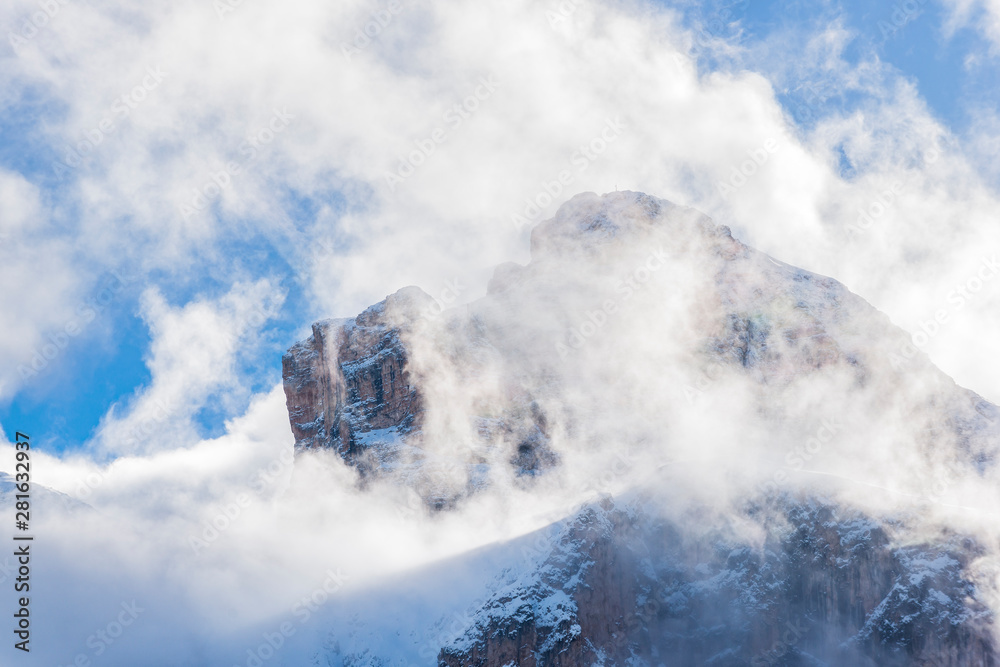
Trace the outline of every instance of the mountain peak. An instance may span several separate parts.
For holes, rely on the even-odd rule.
[[[561,254],[597,249],[625,238],[661,233],[666,234],[696,231],[701,234],[730,236],[728,227],[716,225],[709,217],[693,208],[685,207],[640,192],[616,191],[602,195],[591,192],[577,194],[560,206],[553,217],[536,225],[531,232],[531,257],[536,260],[548,254]]]
[[[419,318],[435,300],[418,286],[406,286],[387,296],[381,301],[370,306],[357,316],[356,321],[357,326],[374,326],[378,325],[397,326],[403,326],[412,322]]]
[[[541,559],[511,582],[503,577],[472,623],[438,657],[449,667],[500,667],[505,665],[658,664],[662,656],[686,656],[683,664],[923,664],[927,655],[970,656],[944,665],[988,664],[995,652],[990,615],[977,591],[976,546],[934,526],[934,506],[951,487],[986,478],[1000,458],[1000,412],[934,367],[887,317],[835,280],[779,262],[745,245],[702,213],[638,192],[576,195],[531,231],[531,262],[498,266],[485,297],[435,318],[415,319],[430,298],[418,287],[401,290],[352,319],[322,322],[284,357],[285,392],[297,450],[332,449],[357,470],[361,486],[374,478],[411,489],[437,511],[529,493],[576,502],[606,493],[618,498],[634,493],[644,512],[594,506],[568,518],[567,530],[533,550]],[[912,502],[907,525],[878,508],[874,488]],[[774,630],[793,618],[797,646]],[[815,502],[826,483],[831,501]]]
[[[550,445],[552,432],[581,434],[586,423],[599,431],[583,439],[613,437],[614,428],[593,417],[629,404],[624,397],[638,387],[620,378],[635,376],[657,398],[643,417],[654,421],[703,393],[704,386],[745,385],[744,390],[784,402],[782,393],[814,382],[802,395],[821,394],[845,383],[860,395],[869,391],[874,402],[921,377],[925,390],[908,409],[928,420],[927,428],[944,434],[966,464],[992,465],[997,449],[996,428],[977,407],[982,399],[960,388],[919,354],[902,359],[909,337],[877,310],[835,280],[781,263],[741,243],[701,212],[638,192],[624,191],[601,195],[581,192],[531,231],[532,258],[527,266],[509,263],[498,265],[485,297],[432,322],[421,318],[434,300],[418,287],[404,287],[352,319],[323,321],[313,326],[313,336],[292,348],[283,360],[286,395],[298,449],[333,448],[364,473],[406,472],[410,479],[423,475],[431,448],[442,447],[458,496],[468,491],[462,478],[474,486],[509,464],[516,477],[534,477],[560,458]],[[588,405],[570,397],[575,386],[594,387],[580,396]],[[914,429],[912,436],[926,447],[926,429]],[[868,407],[849,407],[867,415]]]

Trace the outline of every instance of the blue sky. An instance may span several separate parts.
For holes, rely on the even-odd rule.
[[[558,477],[531,490],[506,482],[454,514],[400,521],[409,489],[387,484],[359,490],[355,471],[326,453],[296,457],[281,382],[281,354],[322,318],[351,316],[409,284],[463,303],[482,297],[496,265],[530,260],[530,228],[579,192],[639,191],[703,211],[741,240],[782,262],[837,279],[906,333],[874,325],[835,332],[879,360],[908,339],[955,381],[1000,405],[1000,279],[981,280],[983,269],[1000,262],[999,0],[919,0],[886,40],[881,27],[903,3],[608,0],[232,0],[148,0],[8,0],[0,4],[0,323],[0,431],[32,435],[32,483],[72,495],[96,508],[89,520],[57,519],[38,564],[44,588],[36,606],[62,618],[33,659],[68,665],[103,619],[113,619],[123,599],[149,600],[148,616],[104,657],[108,664],[137,664],[133,656],[162,655],[177,663],[235,660],[332,568],[351,574],[359,592],[432,563],[540,528],[582,500],[576,492],[617,462],[620,448],[590,446],[637,417],[666,435],[649,454],[706,457],[708,476],[690,479],[692,496],[729,504],[729,480],[776,475],[770,466],[834,406],[864,414],[857,422],[890,445],[849,438],[822,453],[838,476],[864,460],[859,506],[875,503],[870,484],[918,492],[936,472],[954,473],[954,505],[939,505],[956,527],[996,501],[991,479],[965,480],[946,458],[924,459],[910,443],[923,437],[906,378],[897,388],[901,415],[882,410],[880,390],[836,393],[841,376],[823,377],[776,408],[800,416],[775,438],[768,418],[754,438],[734,435],[713,401],[689,411],[678,379],[701,360],[678,360],[678,375],[658,370],[679,355],[658,329],[678,321],[643,312],[615,330],[634,334],[619,359],[644,377],[639,402],[588,379],[564,405],[599,406],[593,438],[568,436]],[[429,454],[448,454],[481,408],[464,376],[445,364],[428,375],[427,413],[445,417],[426,439]],[[201,554],[189,542],[221,518],[233,527]],[[715,396],[736,416],[759,410],[721,385]],[[976,281],[976,296],[956,307],[948,295]],[[507,400],[506,387],[481,391],[491,410]],[[604,355],[599,365],[566,378],[605,378]],[[86,153],[82,163],[55,174],[70,151]],[[243,493],[252,497],[234,519],[231,506]],[[272,481],[259,491],[250,487],[264,470]],[[948,323],[922,333],[943,309]],[[411,357],[430,366],[438,348]],[[314,624],[318,648],[330,627]]]
[[[693,26],[700,24],[712,35],[739,43],[752,53],[742,64],[767,72],[773,64],[768,62],[771,50],[760,51],[762,45],[780,35],[801,35],[824,24],[839,21],[852,36],[844,51],[845,61],[857,66],[862,59],[877,58],[912,80],[933,113],[958,134],[963,134],[970,125],[969,109],[980,107],[995,108],[1000,98],[997,67],[988,53],[991,49],[987,39],[971,27],[964,26],[947,35],[943,32],[949,10],[932,0],[911,3],[821,2],[800,2],[793,0],[739,0],[695,4],[684,12]],[[793,115],[798,105],[808,100],[809,83],[821,89],[822,79],[816,81],[795,81],[801,88],[784,91]],[[851,104],[850,96],[831,98],[830,104]],[[978,64],[966,64],[969,58],[977,59]],[[801,113],[796,120],[809,122]]]
[[[222,156],[233,156],[240,131],[217,123],[243,105],[203,97],[193,103],[191,129],[156,136],[141,125],[145,102],[98,146],[90,162],[64,179],[54,178],[51,168],[70,142],[92,129],[108,107],[108,95],[93,98],[25,56],[7,53],[10,70],[0,123],[0,167],[26,181],[45,217],[34,236],[59,247],[50,258],[64,294],[34,333],[19,337],[15,366],[21,366],[73,317],[73,310],[99,297],[113,269],[135,275],[37,376],[12,381],[0,400],[0,421],[5,429],[35,432],[55,452],[84,448],[111,406],[123,415],[155,380],[149,368],[154,338],[142,294],[152,286],[175,310],[200,300],[221,299],[236,282],[266,279],[284,298],[280,308],[228,364],[238,381],[208,390],[189,416],[201,438],[222,435],[226,420],[240,415],[252,397],[280,381],[280,356],[317,317],[350,315],[402,284],[422,281],[428,291],[455,275],[467,276],[480,292],[491,262],[511,258],[511,248],[523,247],[523,237],[504,228],[502,242],[486,242],[490,235],[465,238],[460,232],[484,216],[501,218],[532,193],[532,185],[490,213],[466,206],[441,230],[423,232],[419,224],[406,228],[380,269],[378,243],[392,244],[392,223],[379,218],[398,208],[416,220],[435,218],[438,202],[407,202],[408,193],[384,200],[377,172],[310,154],[325,99],[306,128],[291,127],[246,167],[256,193],[234,203],[232,188],[214,200],[204,219],[192,224],[150,199],[151,188],[165,189],[159,176],[124,184],[121,175],[171,165],[203,185],[219,159],[190,164],[201,135]],[[990,35],[967,18],[955,20],[955,7],[930,0],[911,3],[909,12],[900,4],[747,1],[660,5],[676,12],[693,38],[700,77],[750,71],[768,80],[793,132],[805,136],[831,117],[846,118],[886,103],[886,90],[900,81],[911,81],[928,112],[921,122],[939,123],[955,142],[974,148],[981,140],[982,111],[992,112],[1000,99],[996,62]],[[396,30],[362,56],[393,63],[394,51],[414,36],[404,16],[385,30]],[[795,61],[808,41],[828,32],[839,45],[831,51],[836,76],[823,63]],[[379,155],[403,155],[431,124],[402,116],[394,121],[399,127],[397,146]],[[173,105],[184,105],[182,92],[172,87],[181,76],[166,65],[167,81],[143,94],[153,101],[164,90]],[[842,180],[863,179],[843,148],[833,148]],[[108,73],[108,92],[126,90],[139,75]],[[32,49],[71,23],[56,20],[25,48]],[[94,206],[116,230],[95,237]],[[464,90],[460,77],[445,76],[431,88]],[[264,104],[245,125],[263,127],[271,105]],[[316,164],[299,165],[285,138]],[[130,154],[133,141],[142,142],[146,163]],[[350,155],[356,148],[348,135],[336,149]],[[258,84],[281,88],[280,78],[264,75]],[[862,69],[868,78],[857,85],[843,83]],[[38,265],[32,280],[45,281],[50,269]],[[629,180],[628,169],[616,168],[615,184]],[[406,263],[408,246],[426,263]],[[113,15],[105,14],[103,27],[115,27]],[[148,201],[151,210],[122,202]],[[970,148],[969,165],[983,163]],[[25,14],[9,11],[14,26]],[[449,92],[428,105],[455,99]],[[551,151],[553,163],[564,159],[557,149]],[[448,141],[462,141],[462,127]],[[451,161],[461,174],[462,156]],[[700,44],[706,33],[718,42]],[[419,70],[401,72],[414,80]],[[505,122],[499,109],[493,123]]]

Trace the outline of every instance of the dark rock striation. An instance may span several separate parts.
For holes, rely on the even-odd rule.
[[[402,289],[350,320],[327,320],[313,324],[311,337],[293,346],[283,357],[284,390],[296,449],[332,448],[365,473],[371,473],[379,460],[369,455],[372,447],[394,442],[419,428],[423,404],[419,391],[413,384],[407,367],[408,353],[401,336],[420,317],[421,309],[427,308],[433,299],[415,287]]]

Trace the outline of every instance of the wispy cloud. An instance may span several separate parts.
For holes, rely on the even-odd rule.
[[[760,42],[732,43],[729,30],[687,30],[676,11],[643,2],[359,2],[125,2],[24,1],[0,7],[0,24],[25,40],[0,52],[0,130],[9,142],[0,176],[0,280],[16,287],[0,293],[0,397],[30,387],[18,369],[69,323],[111,272],[125,268],[136,289],[121,295],[151,334],[145,361],[151,380],[107,409],[85,455],[39,456],[39,481],[86,499],[114,520],[86,524],[92,535],[60,525],[76,553],[112,553],[58,561],[64,579],[107,584],[120,566],[128,582],[97,598],[75,597],[65,640],[45,655],[65,665],[133,596],[145,610],[116,650],[147,639],[168,645],[181,632],[180,660],[194,660],[207,638],[195,625],[209,617],[209,631],[239,635],[211,656],[233,661],[284,622],[297,600],[323,588],[328,570],[341,568],[357,586],[537,528],[573,504],[558,487],[540,501],[512,485],[450,517],[399,524],[403,490],[358,494],[351,470],[322,454],[279,474],[202,553],[189,543],[291,445],[281,388],[254,386],[260,376],[244,362],[280,364],[251,354],[277,318],[291,332],[320,317],[353,315],[402,286],[417,283],[449,305],[480,297],[496,263],[528,260],[528,228],[578,191],[640,190],[703,210],[748,242],[784,261],[836,277],[914,334],[1000,245],[997,194],[984,170],[992,156],[968,147],[996,145],[996,120],[986,111],[969,135],[958,137],[929,110],[914,83],[873,56],[847,58],[854,34],[845,20],[803,25]],[[1000,399],[1000,380],[984,360],[1000,353],[997,285],[993,280],[923,347],[945,371],[989,398]],[[641,316],[617,306],[567,359],[580,364],[613,352],[600,338],[641,328]],[[732,400],[743,408],[751,402],[713,370],[690,369],[698,417]],[[743,436],[720,425],[704,453],[733,468]],[[573,490],[620,463],[599,456],[568,462]],[[954,2],[952,28],[1000,11],[993,3]],[[439,377],[439,401],[467,408],[470,386]],[[230,417],[219,437],[204,438],[195,422],[206,407]],[[860,236],[847,233],[885,192],[895,195]],[[780,452],[807,444],[829,410],[819,411]],[[638,379],[656,389],[635,410],[656,416],[661,378],[642,372]],[[564,336],[604,306],[581,299],[580,316],[554,329]],[[636,348],[674,360],[655,338],[638,335]],[[701,435],[694,417],[677,416],[678,437]],[[648,287],[628,307],[663,296],[663,284]],[[294,281],[296,313],[280,313]],[[817,460],[846,451],[824,443]],[[610,419],[594,428],[601,436],[619,426]],[[623,474],[608,480],[612,492],[630,481]],[[671,396],[688,408],[682,381]],[[765,466],[756,480],[773,480],[776,468]],[[513,507],[509,525],[490,519]],[[629,465],[668,464],[636,456]],[[900,468],[886,455],[889,481]],[[713,481],[702,492],[725,492]],[[121,652],[118,665],[140,653]]]

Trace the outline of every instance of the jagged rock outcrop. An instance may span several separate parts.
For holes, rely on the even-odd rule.
[[[288,412],[297,452],[321,447],[335,450],[364,476],[398,473],[400,480],[417,488],[428,503],[440,509],[481,485],[480,471],[491,455],[483,450],[492,448],[493,462],[509,466],[518,477],[530,477],[555,464],[559,457],[549,448],[545,414],[527,389],[508,378],[504,394],[472,416],[466,428],[476,445],[444,456],[422,450],[426,394],[414,377],[440,371],[445,365],[456,373],[450,381],[459,386],[486,372],[499,353],[491,337],[482,335],[482,322],[476,319],[445,318],[438,323],[439,312],[433,299],[417,287],[405,287],[351,320],[324,320],[313,325],[313,336],[293,346],[283,357],[283,380]],[[412,368],[411,351],[417,331],[432,324],[448,328],[438,330],[449,348],[447,353],[432,360],[430,368]],[[461,479],[450,486],[433,477],[437,473],[453,478],[457,470]]]
[[[567,667],[579,665],[937,665],[944,667],[994,664],[993,616],[977,594],[966,568],[981,552],[972,540],[944,539],[940,543],[899,546],[892,538],[903,527],[897,522],[879,522],[863,515],[838,516],[835,506],[781,497],[747,509],[746,515],[766,529],[766,540],[760,547],[742,542],[723,526],[705,532],[650,516],[639,502],[619,507],[609,499],[585,508],[553,535],[541,563],[529,572],[500,581],[468,631],[442,650],[438,663],[443,667]]]
[[[401,438],[419,427],[422,404],[419,389],[412,384],[407,367],[408,353],[401,336],[432,303],[431,297],[415,287],[404,288],[350,320],[326,320],[314,324],[310,338],[293,346],[283,357],[284,390],[296,449],[332,448],[365,473],[372,472]]]

